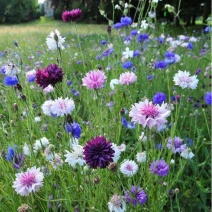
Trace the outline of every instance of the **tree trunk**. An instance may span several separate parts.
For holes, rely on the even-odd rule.
[[[204,7],[203,20],[203,24],[207,24],[207,18],[209,17],[211,10],[211,0],[206,0]]]

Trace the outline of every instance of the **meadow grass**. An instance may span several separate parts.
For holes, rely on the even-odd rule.
[[[181,31],[174,33],[173,28],[160,26],[156,29],[149,29],[145,32],[150,36],[146,41],[137,42],[138,35],[130,37],[130,42],[126,42],[125,36],[129,36],[132,28],[126,26],[120,30],[112,29],[112,34],[107,34],[106,25],[94,25],[67,23],[42,18],[38,21],[18,25],[0,26],[0,64],[2,72],[0,87],[0,135],[1,153],[0,162],[1,168],[0,179],[0,211],[15,211],[23,204],[28,204],[31,211],[108,211],[108,202],[112,202],[111,198],[114,194],[125,196],[127,190],[131,190],[131,185],[140,186],[147,196],[147,200],[142,204],[127,204],[127,211],[210,211],[211,152],[211,100],[206,102],[204,97],[207,92],[211,93],[211,51],[210,47],[211,33],[191,30],[184,38],[177,36]],[[164,125],[151,127],[136,123],[132,123],[129,114],[134,104],[143,101],[147,98],[151,102],[156,92],[163,92],[166,96],[166,109],[171,112]],[[84,162],[82,148],[95,136],[103,136],[114,145],[117,160],[114,165],[115,169],[103,168],[93,168]],[[43,69],[50,64],[57,64],[64,73],[62,82],[55,85],[53,92],[44,94],[43,89],[35,82],[29,82],[25,74],[31,70]],[[43,186],[36,192],[32,192],[26,196],[22,196],[12,187],[17,174],[35,166],[44,174]],[[76,107],[70,115],[52,117],[45,114],[41,107],[48,100],[55,100],[60,97],[73,99]],[[99,89],[88,89],[81,81],[90,70],[102,70],[107,79]],[[4,68],[9,61],[13,61],[21,71],[18,76],[20,86],[5,86],[5,79]],[[199,80],[196,88],[183,88],[175,84],[173,78],[179,70],[188,72]],[[59,30],[62,36],[66,37],[63,50],[48,50],[46,43],[46,36],[55,29]],[[168,139],[175,139],[180,138],[193,157],[189,155],[183,157],[181,152],[175,153],[167,147]],[[136,75],[136,81],[129,84],[117,84],[113,90],[110,82],[114,79],[120,79],[120,75],[128,71]],[[160,159],[164,160],[169,167],[168,171],[161,167],[162,172],[168,172],[163,176],[150,172],[150,165]],[[127,160],[134,161],[138,166],[138,171],[134,174],[127,175],[121,171],[120,166]],[[155,64],[159,61],[164,61],[166,52],[171,52],[180,57],[179,62],[176,58],[165,67],[157,68]],[[77,141],[74,129],[68,131],[64,124],[78,123],[82,131]],[[122,58],[127,46],[133,51],[138,50],[138,55],[134,57]],[[24,153],[25,160],[19,169],[14,168],[18,155]],[[67,163],[66,150],[72,153],[71,159],[76,165]],[[145,152],[146,156],[143,162],[139,162],[137,154]],[[128,69],[122,67],[126,61],[133,62],[133,66]],[[61,157],[60,163],[54,159],[56,155]],[[171,46],[175,40],[179,43],[176,47]],[[42,138],[46,138],[49,144],[42,143]],[[132,198],[137,199],[136,194],[130,194]],[[193,46],[188,48],[189,41]],[[157,38],[162,38],[160,43]],[[156,105],[161,108],[161,103]]]

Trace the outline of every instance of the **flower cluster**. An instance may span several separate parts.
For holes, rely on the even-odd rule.
[[[82,15],[82,11],[79,9],[74,9],[70,11],[64,11],[62,15],[62,20],[65,22],[71,21],[75,21],[79,19],[79,17],[80,19]]]

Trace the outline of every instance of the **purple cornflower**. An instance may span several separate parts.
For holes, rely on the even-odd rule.
[[[4,79],[4,81],[5,85],[9,86],[13,86],[18,84],[18,78],[15,76],[6,76]]]
[[[124,69],[129,69],[133,67],[134,66],[133,62],[129,61],[125,62],[124,62],[122,66]]]
[[[168,175],[169,171],[169,166],[164,160],[160,159],[160,160],[155,161],[151,163],[150,168],[150,172],[163,177],[167,175]]]
[[[78,96],[80,93],[80,92],[74,89],[71,90],[71,91],[74,96]]]
[[[103,136],[98,136],[89,141],[88,141],[86,145],[83,147],[84,151],[83,153],[84,155],[84,159],[86,162],[90,167],[95,169],[99,167],[100,168],[105,168],[110,164],[108,163],[113,162],[113,159],[115,151],[113,150],[111,142],[106,140],[107,139]]]
[[[134,122],[128,122],[123,116],[122,119],[122,123],[125,128],[130,129],[135,129],[136,125]]]
[[[103,40],[99,42],[101,43],[99,44],[103,45],[107,44],[107,41],[105,40]]]
[[[55,86],[57,83],[62,82],[63,78],[63,75],[62,68],[60,68],[56,65],[58,64],[51,64],[42,70],[40,68],[36,73],[36,83],[41,87],[44,89],[45,88],[49,85]]]
[[[167,97],[166,96],[164,93],[160,92],[156,93],[153,97],[153,99],[152,99],[154,104],[163,104],[161,103],[166,102]]]
[[[79,124],[75,122],[71,123],[72,124],[66,123],[65,125],[65,129],[70,135],[71,133],[73,137],[76,138],[80,138],[81,132],[82,132],[81,128]]]
[[[123,26],[127,26],[132,24],[132,18],[127,16],[123,17],[122,17],[120,21],[122,25]]]
[[[138,35],[138,42],[142,42],[148,39],[149,38],[148,34],[144,33],[142,35],[142,33]]]
[[[207,92],[204,97],[204,99],[207,105],[211,105],[212,103],[212,92]]]
[[[180,153],[186,149],[186,144],[183,144],[182,142],[183,140],[178,137],[174,137],[176,138],[168,138],[168,141],[167,146],[169,150],[170,148],[175,155],[177,152]]]
[[[143,205],[145,204],[147,200],[147,196],[145,192],[139,187],[141,186],[133,186],[132,184],[131,190],[127,190],[125,194],[126,202],[126,203],[130,204],[130,203],[134,206],[136,206],[138,204]]]
[[[198,68],[195,74],[195,75],[199,75],[200,74],[202,70],[199,68]]]
[[[157,61],[156,63],[155,61],[155,65],[154,68],[157,69],[165,69],[167,67],[167,63],[164,61]]]
[[[103,55],[101,56],[107,57],[107,56],[112,54],[114,51],[114,49],[113,48],[109,48],[101,54]]]
[[[79,9],[74,9],[70,11],[67,11],[63,12],[62,16],[62,20],[65,22],[70,21],[75,21],[79,19],[82,15],[82,11]]]

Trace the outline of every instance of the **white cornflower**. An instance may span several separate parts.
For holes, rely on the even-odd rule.
[[[154,11],[150,11],[149,13],[148,11],[148,16],[151,18],[155,18],[156,16],[155,12]]]
[[[19,72],[20,74],[20,71],[17,67],[13,62],[9,62],[5,67],[4,65],[4,71],[5,75],[12,76],[16,76]]]
[[[43,93],[45,94],[50,93],[54,91],[54,87],[50,84],[48,86],[43,89]]]
[[[63,161],[60,156],[61,155],[55,154],[53,160],[50,161],[51,164],[54,170],[58,168],[60,166],[62,166],[63,162]]]
[[[137,173],[138,169],[138,165],[134,162],[136,161],[130,160],[125,160],[121,165],[120,169],[121,173],[129,177],[132,176]]]
[[[191,148],[187,148],[183,150],[180,155],[182,155],[180,156],[186,159],[191,159],[195,156],[194,155],[190,149]]]
[[[44,114],[49,116],[53,116],[52,110],[51,109],[54,103],[54,101],[52,100],[48,100],[46,101],[45,101],[41,107],[41,109],[42,109]]]
[[[133,56],[133,51],[128,49],[130,48],[128,47],[126,47],[126,51],[121,54],[127,59],[130,58],[134,57]]]
[[[24,154],[28,156],[30,155],[30,149],[28,144],[24,143],[23,150],[23,154]]]
[[[195,89],[197,86],[199,80],[198,80],[196,75],[192,76],[190,76],[190,73],[186,71],[180,71],[179,69],[178,73],[176,73],[173,80],[175,83],[175,85],[179,85],[180,87],[184,89],[184,88],[188,88]]]
[[[121,9],[119,5],[117,3],[115,6],[115,9]]]
[[[146,30],[148,27],[148,23],[147,25],[146,20],[142,20],[141,23],[141,29]]]
[[[141,152],[137,153],[136,158],[139,163],[142,163],[146,161],[146,151],[142,151],[144,152],[139,153]]]
[[[115,88],[115,86],[113,86],[119,84],[119,80],[117,79],[112,79],[110,83],[110,87],[113,91]]]
[[[126,204],[124,200],[124,197],[122,196],[120,196],[116,194],[115,195],[114,194],[108,203],[108,207],[110,212],[125,212],[126,210]]]
[[[119,160],[121,153],[121,152],[116,144],[112,143],[112,148],[115,152],[113,158],[112,156],[113,162],[117,163],[118,159]]]
[[[65,37],[61,37],[60,34],[60,33],[57,29],[54,31],[50,32],[50,35],[46,38],[46,42],[49,49],[50,50],[57,50],[59,48],[63,50],[64,49],[66,48],[63,45],[63,44],[65,41]]]
[[[45,137],[41,138],[40,140],[36,140],[36,141],[33,147],[34,152],[36,153],[36,152],[44,147],[46,147],[49,143],[48,139]]]
[[[36,122],[40,122],[41,120],[42,119],[38,116],[34,118],[35,123]]]

